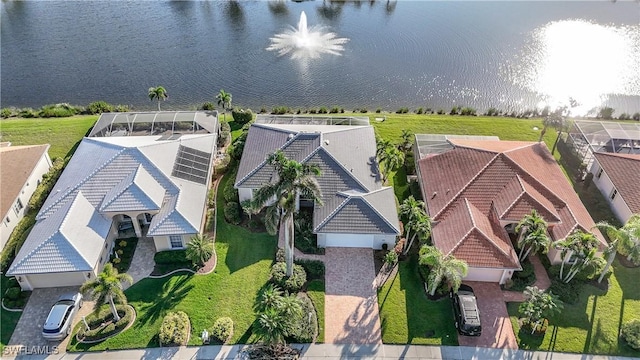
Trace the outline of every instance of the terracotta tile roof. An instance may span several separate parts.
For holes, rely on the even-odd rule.
[[[49,144],[44,145],[22,146],[10,146],[0,147],[0,182],[1,186],[0,209],[0,214],[5,215],[11,207],[41,158],[49,148]]]
[[[612,182],[620,195],[622,197],[632,213],[640,213],[640,155],[605,153],[594,153],[598,162]]]
[[[486,243],[477,239],[477,235],[470,236],[469,217],[460,211],[462,204],[469,203],[471,209],[478,209],[473,219],[483,219],[476,221],[475,229],[484,233],[486,239],[509,239],[502,236],[503,229],[499,224],[498,215],[501,219],[517,221],[535,209],[552,225],[550,230],[553,240],[563,239],[577,227],[591,231],[594,222],[556,162],[544,144],[531,142],[472,140],[449,140],[456,146],[449,151],[419,160],[418,165],[420,173],[422,191],[425,196],[428,212],[434,221],[433,240],[442,251],[450,252],[454,244],[466,243],[467,239],[476,238],[476,242],[471,240],[464,251],[460,250],[460,256],[473,255],[475,264],[505,264],[505,260],[497,257],[495,250],[506,249],[493,245],[483,251],[476,247]],[[607,244],[598,230],[593,230],[602,243]],[[502,244],[514,251],[509,241],[505,240]]]

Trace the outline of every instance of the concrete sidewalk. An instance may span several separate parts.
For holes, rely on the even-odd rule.
[[[489,359],[565,360],[580,360],[631,359],[633,358],[606,356],[560,353],[503,349],[445,346],[383,345],[318,344],[293,345],[302,350],[302,359],[422,359],[428,360],[437,359],[467,360],[472,359],[484,360]],[[158,348],[80,353],[70,353],[55,355],[29,355],[9,356],[5,353],[1,358],[32,359],[79,359],[85,360],[148,359],[247,359],[241,352],[247,345],[236,345],[234,346],[213,346]]]

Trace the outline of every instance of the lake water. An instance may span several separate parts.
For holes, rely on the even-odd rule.
[[[261,2],[51,1],[1,1],[1,105],[22,107],[64,102],[84,105],[95,100],[132,105],[135,109],[152,109],[156,106],[147,98],[148,87],[162,85],[167,89],[170,98],[162,104],[163,109],[195,108],[206,101],[213,101],[220,88],[232,93],[234,105],[256,108],[285,105],[297,108],[325,106],[394,110],[403,107],[425,107],[449,109],[453,105],[472,106],[482,111],[490,106],[512,111],[547,104],[566,104],[571,97],[580,103],[573,113],[583,113],[604,104],[614,107],[617,113],[640,111],[640,3],[619,1],[577,2],[476,2],[364,1],[341,3],[326,1],[289,2],[279,1]],[[324,54],[316,59],[299,59],[267,50],[271,37],[297,24],[303,10],[310,25],[323,25],[338,36],[349,39],[340,55]]]

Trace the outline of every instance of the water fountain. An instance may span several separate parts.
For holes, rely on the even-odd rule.
[[[308,28],[306,14],[302,10],[297,28],[292,26],[282,33],[274,35],[271,39],[271,43],[267,50],[272,51],[277,51],[279,56],[290,54],[293,59],[301,59],[318,58],[323,54],[341,55],[344,48],[343,44],[350,40],[347,38],[338,38],[336,34],[332,32],[325,32],[325,27],[317,25]]]

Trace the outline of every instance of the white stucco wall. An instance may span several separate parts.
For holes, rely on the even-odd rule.
[[[252,199],[253,194],[252,189],[248,188],[238,188],[239,200],[241,202],[245,200],[249,200]]]
[[[618,219],[624,225],[633,214],[619,192],[612,201],[610,196],[615,188],[610,178],[604,170],[598,178],[601,167],[597,160],[595,160],[591,168],[591,172],[593,175],[593,182],[600,191],[610,205],[610,207]]]
[[[36,165],[33,170],[27,181],[23,186],[21,191],[16,199],[12,202],[11,207],[5,215],[4,213],[0,227],[0,250],[3,249],[11,234],[11,233],[23,217],[27,210],[29,200],[35,191],[44,174],[48,172],[52,164],[48,154],[45,152]],[[24,208],[16,214],[14,207],[18,200],[19,198]]]
[[[502,284],[512,276],[513,270],[497,269],[485,268],[469,267],[468,271],[468,275],[463,280],[470,281],[494,282]],[[511,274],[508,273],[511,272]]]
[[[317,239],[318,247],[324,248],[325,247],[363,247],[375,249],[382,249],[382,245],[386,243],[388,249],[392,249],[395,245],[396,236],[392,234],[391,235],[379,234],[356,234],[334,233],[319,233]]]
[[[171,247],[170,238],[169,236],[153,236],[156,252],[168,250],[181,250],[177,248],[174,249]],[[182,249],[186,247],[186,245],[192,236],[196,234],[181,234],[183,245]]]
[[[65,272],[63,273],[31,274],[32,275],[20,275],[16,276],[22,289],[25,290],[32,290],[36,288],[64,287],[65,286],[80,286],[89,278],[87,275],[92,272],[87,273],[83,272]],[[92,275],[93,278],[96,275]]]

